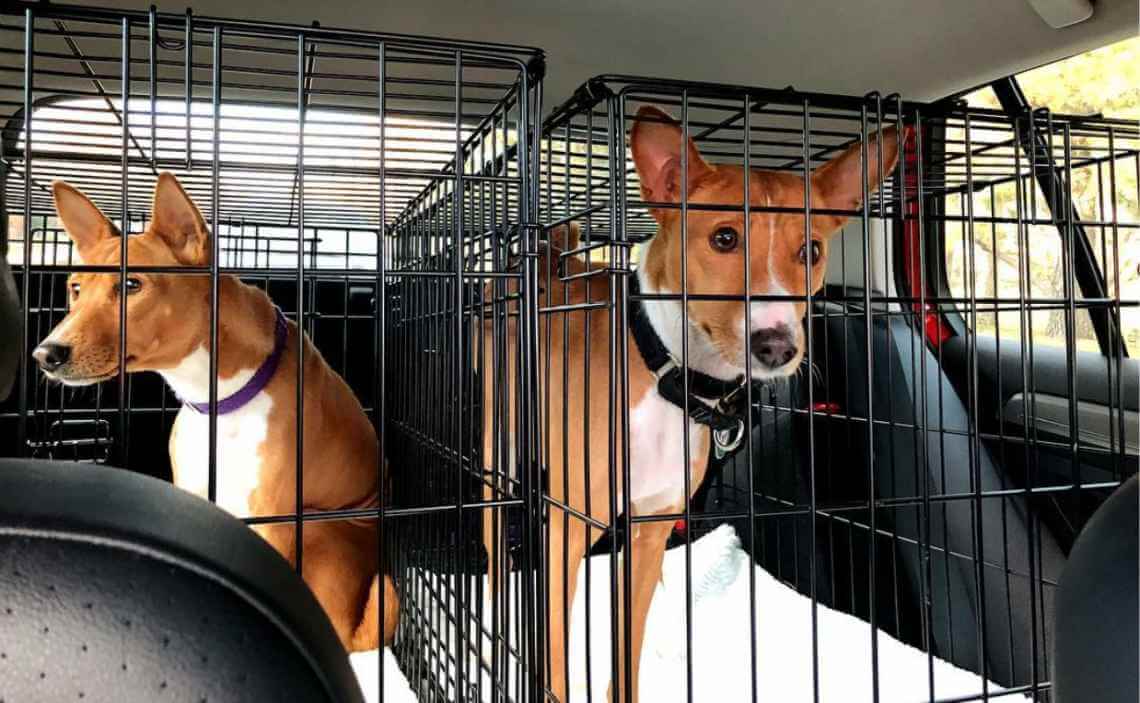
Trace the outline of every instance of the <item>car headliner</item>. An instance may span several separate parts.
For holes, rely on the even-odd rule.
[[[682,0],[578,0],[572,3],[537,0],[336,0],[318,3],[289,0],[195,0],[194,14],[308,24],[317,19],[323,25],[537,46],[547,51],[546,110],[565,100],[579,83],[596,74],[619,73],[773,87],[791,85],[802,90],[862,94],[873,90],[917,100],[936,99],[995,79],[1137,34],[1138,8],[1136,0],[1096,0],[1093,18],[1060,31],[1049,27],[1024,0],[729,0],[701,3]],[[148,7],[144,0],[88,0],[85,4],[140,9]],[[186,2],[158,1],[161,11],[183,12]]]

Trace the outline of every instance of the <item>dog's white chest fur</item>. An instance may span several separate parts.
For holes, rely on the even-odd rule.
[[[664,399],[652,386],[631,409],[630,416],[631,445],[630,450],[630,500],[637,514],[650,514],[668,508],[682,505],[685,497],[685,460],[684,429],[686,418],[682,409]],[[689,420],[689,470],[696,462],[704,460],[704,427]]]
[[[631,452],[630,503],[636,507],[636,512],[643,515],[681,506],[685,497],[685,415],[682,409],[666,400],[653,385],[630,409]],[[643,308],[653,328],[669,349],[680,349],[685,328],[679,303],[647,302]],[[715,367],[720,357],[712,347],[701,343],[701,337],[690,334],[688,349],[690,365],[702,368]],[[706,460],[707,445],[705,438],[708,429],[688,419],[689,435],[689,470],[697,462]],[[649,293],[656,292],[642,271],[638,270],[639,282],[642,291]],[[649,253],[647,248],[642,251],[642,261]],[[651,247],[654,240],[650,240],[644,247]]]
[[[218,416],[216,455],[217,504],[235,516],[246,517],[251,515],[250,498],[259,481],[262,464],[262,448],[268,435],[269,417],[274,400],[263,390],[238,410]],[[175,481],[179,487],[203,497],[208,497],[209,475],[209,416],[184,405],[177,416],[174,436],[170,446],[172,460],[176,468]],[[208,372],[208,355],[200,348],[173,369],[161,373],[180,397],[200,402],[201,389],[186,381],[205,363]],[[218,397],[224,398],[241,388],[254,372],[250,370],[241,372],[228,379],[219,379]]]

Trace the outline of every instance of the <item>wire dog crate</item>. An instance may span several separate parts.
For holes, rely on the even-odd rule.
[[[592,80],[541,123],[543,54],[532,48],[172,14],[17,3],[0,12],[0,98],[5,112],[0,157],[4,248],[22,299],[20,383],[0,408],[0,453],[112,464],[170,479],[168,438],[181,403],[154,374],[128,374],[79,390],[42,383],[28,353],[69,313],[68,274],[80,270],[115,277],[121,291],[132,274],[210,278],[210,378],[216,377],[220,279],[231,275],[264,290],[350,387],[379,436],[375,506],[330,511],[302,509],[243,517],[250,525],[303,525],[376,518],[383,566],[395,578],[401,609],[394,652],[420,700],[545,701],[648,700],[1048,700],[1053,591],[1076,533],[1105,496],[1137,470],[1139,304],[1125,274],[1138,266],[1140,131],[1133,122],[1031,111],[1012,80],[992,85],[1000,111],[953,100],[932,103],[612,76]],[[211,227],[209,266],[82,265],[53,208],[51,180],[63,179],[85,192],[127,236],[147,227],[160,172],[175,172]],[[653,329],[672,364],[650,369],[630,328]],[[212,382],[208,457],[216,496],[218,386]],[[117,370],[127,369],[127,302],[118,296]],[[295,487],[321,455],[299,440]],[[640,405],[670,377],[677,404]],[[695,425],[684,418],[718,397],[723,401]],[[817,189],[802,184],[829,169],[833,175]],[[727,382],[715,394],[696,372]]]
[[[1075,534],[1106,494],[1137,471],[1137,294],[1121,285],[1136,266],[1140,132],[1134,122],[1031,111],[1013,80],[992,84],[1003,110],[976,108],[959,99],[921,105],[890,96],[841,96],[606,75],[585,84],[543,123],[541,212],[548,231],[539,268],[540,463],[552,469],[543,500],[548,529],[542,606],[552,640],[542,654],[546,687],[573,700],[604,700],[611,677],[613,700],[636,700],[636,657],[640,654],[640,700],[1048,700],[1054,588]],[[737,380],[749,429],[735,449],[711,453],[705,479],[683,468],[705,458],[704,429],[678,414],[656,431],[644,407],[669,365],[651,377],[630,325],[659,305],[655,325],[682,377],[684,410],[712,400],[695,396],[696,371]],[[746,335],[724,333],[763,305],[803,304],[803,364],[745,385],[760,362]],[[727,521],[757,565],[721,611],[700,605],[710,572],[694,541]],[[807,249],[841,220],[814,284],[801,264],[798,293],[765,288],[784,236]],[[644,648],[638,651],[638,570],[660,571],[652,550],[634,546],[653,530],[683,553],[653,597]],[[635,504],[638,456],[655,442],[676,444],[675,462],[658,465],[683,501]],[[840,204],[804,181],[847,152],[850,197]],[[735,254],[709,255],[717,222],[733,227]],[[874,135],[893,128],[899,136],[897,167],[889,167],[889,138]],[[660,142],[639,159],[636,129]],[[674,180],[665,190],[645,172]],[[582,545],[594,545],[579,571]]]
[[[302,510],[302,464],[320,463],[320,448],[297,443],[297,508],[288,514],[239,515],[251,524],[292,523],[299,544],[302,525],[372,517],[381,525],[381,560],[395,579],[402,611],[395,649],[401,667],[422,700],[534,700],[529,658],[518,633],[534,603],[522,578],[497,601],[482,598],[485,580],[455,580],[473,571],[454,540],[468,540],[486,511],[526,528],[526,483],[501,481],[492,507],[471,484],[483,481],[481,425],[467,426],[483,367],[470,361],[469,327],[485,280],[518,278],[525,293],[528,264],[507,268],[532,243],[537,204],[537,151],[543,55],[532,48],[367,32],[171,14],[17,3],[2,13],[3,197],[6,250],[23,304],[21,380],[0,409],[0,452],[11,454],[112,464],[170,479],[167,440],[181,403],[156,374],[125,374],[88,389],[44,384],[28,354],[68,314],[68,274],[96,270],[126,282],[128,275],[209,276],[211,373],[218,367],[219,279],[230,276],[260,288],[302,329],[355,394],[379,434],[378,505],[338,511]],[[85,193],[125,234],[145,230],[158,174],[174,172],[209,224],[214,254],[208,266],[149,268],[126,261],[95,269],[83,266],[53,207],[51,181],[61,178]],[[492,441],[521,461],[532,451],[526,431],[499,425],[503,436]],[[498,345],[486,355],[502,378],[523,374],[525,366],[506,364],[507,348]],[[211,497],[217,480],[217,437],[210,429]],[[132,329],[124,324],[117,367],[124,370]],[[514,569],[531,569],[529,549],[515,554]],[[297,436],[303,438],[305,412],[296,412]],[[297,391],[300,398],[306,383],[295,363]],[[486,580],[508,582],[506,570]]]

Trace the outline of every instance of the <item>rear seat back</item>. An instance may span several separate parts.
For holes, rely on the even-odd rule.
[[[924,340],[911,329],[907,317],[877,310],[871,328],[870,374],[862,304],[817,303],[812,343],[814,370],[761,393],[760,421],[753,433],[751,469],[745,450],[727,462],[703,494],[705,510],[744,510],[750,471],[757,509],[754,558],[764,567],[806,595],[810,592],[811,555],[815,558],[816,591],[822,604],[870,619],[870,512],[866,508],[872,475],[876,500],[875,613],[879,627],[916,646],[923,647],[927,626],[932,652],[962,668],[982,672],[983,645],[989,678],[1005,686],[1031,682],[1035,655],[1040,679],[1045,676],[1045,651],[1032,652],[1034,627],[1041,641],[1052,641],[1052,588],[1031,589],[1042,580],[1055,584],[1065,558],[1051,534],[1038,523],[1032,526],[1022,497],[984,498],[978,511],[971,492],[1018,487],[980,442],[972,448],[967,409]],[[810,472],[814,434],[817,540],[812,549]],[[808,418],[808,378],[815,380],[811,396],[817,412]],[[750,544],[746,520],[736,522],[743,542]],[[930,564],[923,561],[925,531],[929,530]],[[875,420],[868,448],[867,411]],[[924,487],[934,499],[924,505]],[[931,606],[922,609],[924,590]]]

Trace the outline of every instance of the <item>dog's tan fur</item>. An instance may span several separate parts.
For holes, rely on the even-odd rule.
[[[343,379],[332,370],[306,336],[304,340],[304,419],[303,504],[306,512],[377,507],[377,435],[359,403]],[[310,521],[303,526],[302,575],[329,617],[344,646],[351,651],[377,648],[380,644],[378,547],[376,521]],[[143,285],[127,301],[126,372],[157,371],[172,368],[201,346],[208,348],[210,331],[210,280],[207,275],[132,273]],[[119,373],[119,275],[78,271],[69,278],[69,289],[78,284],[79,295],[72,294],[69,314],[48,338],[69,345],[73,351],[63,382],[86,383],[109,379]],[[272,399],[267,434],[260,447],[261,469],[249,501],[251,516],[287,515],[296,511],[296,377],[299,328],[289,321],[287,343],[276,372],[264,390]],[[158,178],[150,223],[144,233],[126,239],[129,266],[206,266],[210,260],[210,234],[199,211],[174,177],[165,173]],[[228,275],[219,277],[218,377],[226,380],[242,369],[257,368],[273,350],[275,311],[267,294]],[[83,193],[59,181],[52,187],[59,216],[85,264],[117,266],[121,259],[121,240],[115,227]],[[257,525],[254,529],[293,564],[296,554],[294,524]],[[383,640],[390,643],[397,623],[399,603],[391,579],[384,575],[385,597]],[[170,440],[172,461],[179,424],[176,420]],[[181,466],[173,466],[174,483],[179,484]]]
[[[550,498],[607,524],[610,520],[610,437],[615,441],[619,458],[627,438],[621,434],[621,423],[611,421],[611,386],[609,342],[609,309],[545,314],[540,323],[541,402]],[[808,284],[798,253],[804,242],[803,214],[752,212],[750,224],[750,261],[744,262],[744,246],[729,254],[711,248],[710,235],[726,223],[744,234],[744,213],[689,210],[687,221],[688,291],[744,296],[744,266],[751,268],[751,294],[763,295],[777,282],[792,295],[806,295]],[[691,140],[688,144],[687,183],[681,184],[681,131],[671,117],[656,108],[642,108],[629,140],[646,202],[679,203],[684,192],[690,204],[744,205],[744,169],[706,163]],[[580,564],[588,548],[585,522],[552,506],[548,527],[549,687],[558,700],[566,700],[565,637]],[[661,573],[664,550],[672,528],[672,521],[640,522],[631,529],[631,690],[624,690],[626,633],[619,631],[619,668],[613,679],[623,690],[622,700],[637,702],[639,666],[648,609]],[[539,307],[605,302],[610,298],[606,278],[563,280],[589,270],[580,258],[558,256],[578,246],[578,226],[573,223],[553,229],[543,247],[548,270],[541,272]],[[660,228],[640,261],[645,279],[658,291],[681,293],[681,210],[658,208],[651,211]],[[862,145],[856,144],[814,172],[810,180],[812,206],[821,209],[855,209],[862,199]],[[688,313],[692,328],[702,331],[730,365],[745,373],[739,350],[748,348],[736,325],[742,302],[689,301]],[[749,176],[750,206],[803,208],[805,180],[792,174],[753,170]],[[628,384],[629,408],[636,407],[656,384],[626,330],[629,351]],[[841,227],[846,218],[835,215],[812,216],[812,238],[821,243],[822,253],[811,268],[811,290],[819,291],[826,266],[827,238]],[[878,173],[890,174],[898,155],[898,136],[889,128],[882,136],[883,168],[878,167],[879,139],[867,143],[869,189],[878,187]],[[703,426],[691,439],[691,488],[701,485],[706,469],[710,435]],[[489,519],[485,521],[484,537],[492,565],[502,560]],[[487,323],[484,368],[492,369],[492,326]],[[492,457],[492,412],[487,413],[485,456]],[[495,379],[486,373],[485,408],[495,396]],[[794,369],[803,355],[802,330],[797,330],[798,353],[787,369]],[[656,510],[656,514],[677,514],[684,510],[684,502]],[[797,302],[795,310],[801,320],[806,311],[806,302]],[[675,481],[683,482],[682,467],[661,467],[676,472]]]

